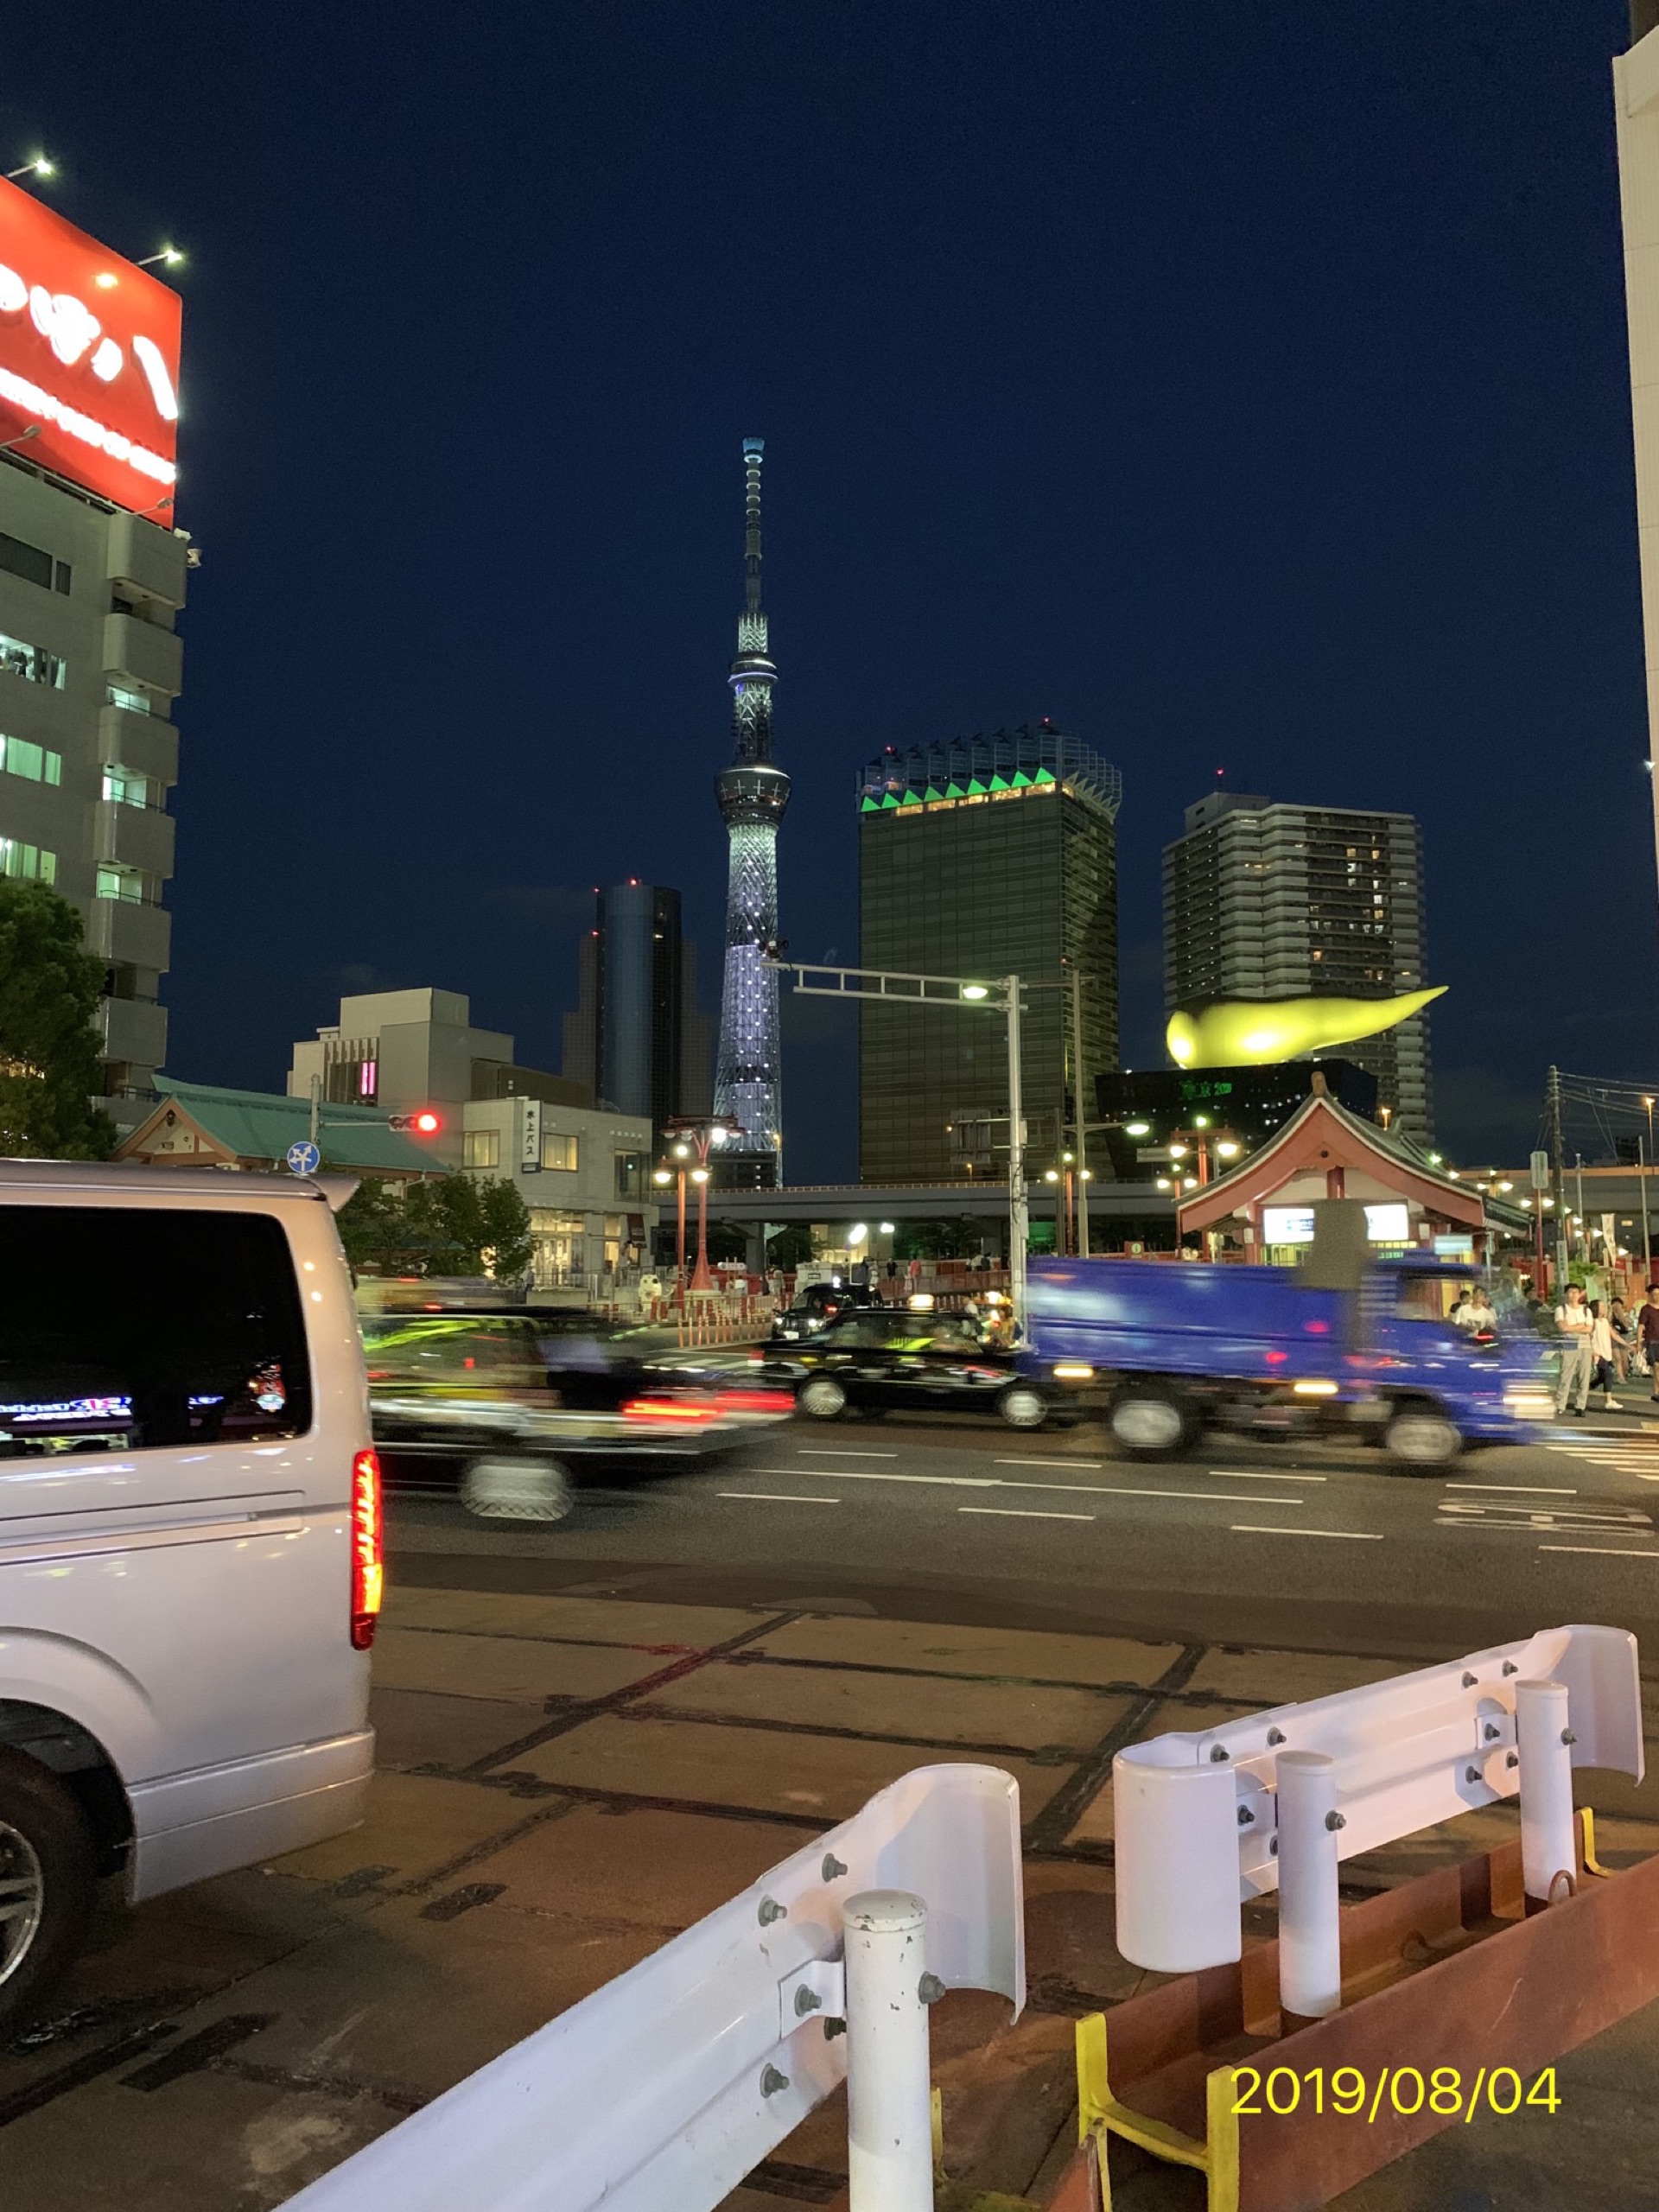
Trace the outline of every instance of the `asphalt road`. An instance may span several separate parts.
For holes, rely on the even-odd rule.
[[[1542,1432],[1537,1445],[1479,1450],[1432,1476],[1396,1471],[1379,1451],[1359,1444],[1266,1446],[1207,1439],[1187,1462],[1148,1465],[1116,1458],[1095,1427],[1020,1435],[988,1420],[786,1422],[768,1429],[715,1470],[584,1493],[572,1517],[549,1529],[478,1522],[447,1501],[395,1497],[388,1515],[392,1574],[411,1583],[454,1581],[461,1557],[474,1587],[656,1595],[693,1602],[783,1604],[882,1616],[1128,1632],[1406,1657],[1458,1653],[1575,1619],[1625,1625],[1659,1650],[1659,1426],[1635,1413]]]

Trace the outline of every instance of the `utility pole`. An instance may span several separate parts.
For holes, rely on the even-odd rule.
[[[313,1146],[317,1146],[319,1135],[321,1077],[315,1073],[310,1076],[308,1086],[309,1102],[308,1138]]]
[[[1014,1313],[1022,1322],[1025,1315],[1027,1246],[1029,1231],[1027,1195],[1024,1158],[1025,1127],[1023,1114],[1020,1033],[1020,980],[1016,974],[1002,979],[1007,1013],[1007,1072],[1010,1122],[1008,1184],[1009,1208],[1009,1288]]]
[[[1638,1172],[1642,1211],[1642,1222],[1643,1235],[1644,1287],[1652,1281],[1652,1261],[1647,1186],[1647,1154],[1643,1140],[1638,1133]]]
[[[1084,1256],[1090,1251],[1088,1195],[1087,1124],[1084,1088],[1084,1039],[1081,970],[1074,968],[1071,979],[1073,1040],[1072,1071],[1077,1173],[1077,1249]]]
[[[1568,1269],[1567,1223],[1565,1205],[1564,1166],[1562,1144],[1560,1084],[1559,1069],[1553,1064],[1548,1070],[1547,1106],[1552,1198],[1555,1214],[1555,1248],[1556,1277],[1554,1299],[1560,1303],[1564,1298]]]

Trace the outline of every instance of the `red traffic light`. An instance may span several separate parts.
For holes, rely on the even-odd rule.
[[[441,1131],[442,1125],[442,1116],[435,1109],[427,1109],[406,1115],[395,1115],[389,1117],[390,1127],[396,1130],[409,1131],[423,1135],[434,1135]]]

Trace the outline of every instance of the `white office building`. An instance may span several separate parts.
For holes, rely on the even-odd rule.
[[[189,550],[184,535],[112,505],[28,463],[24,453],[0,453],[0,875],[48,883],[80,911],[86,947],[105,965],[105,991],[98,1015],[106,1088],[118,1109],[124,1095],[148,1092],[154,1070],[165,1063],[167,1019],[159,995],[170,958],[170,918],[162,896],[174,869],[174,826],[168,803],[178,775],[178,734],[169,716],[181,686],[181,647],[174,623],[185,598]]]

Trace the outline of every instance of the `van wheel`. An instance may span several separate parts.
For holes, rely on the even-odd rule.
[[[1049,1410],[1047,1402],[1039,1391],[1027,1383],[1016,1383],[1004,1389],[997,1401],[997,1408],[1003,1420],[1012,1427],[1020,1429],[1038,1429],[1045,1424]]]
[[[1115,1443],[1130,1457],[1148,1461],[1172,1459],[1183,1456],[1195,1440],[1200,1427],[1185,1396],[1167,1386],[1149,1383],[1126,1385],[1113,1399],[1105,1423]]]
[[[831,1377],[820,1376],[810,1378],[800,1386],[796,1399],[797,1407],[810,1418],[827,1421],[837,1418],[847,1408],[847,1396],[843,1387]]]
[[[1384,1433],[1383,1444],[1391,1457],[1408,1466],[1433,1467],[1446,1465],[1457,1457],[1462,1446],[1461,1434],[1453,1423],[1432,1406],[1408,1404],[1394,1414]]]
[[[575,1508],[575,1491],[566,1468],[555,1459],[528,1457],[517,1459],[476,1459],[467,1465],[461,1484],[461,1501],[468,1511],[481,1517],[550,1522],[565,1519]]]
[[[95,1892],[96,1868],[92,1840],[73,1798],[46,1769],[22,1754],[0,1751],[0,2039],[22,2026],[46,1999],[79,1948]]]

